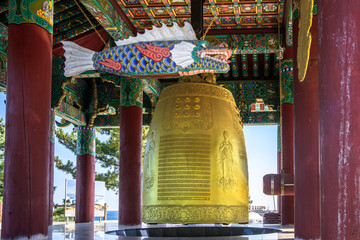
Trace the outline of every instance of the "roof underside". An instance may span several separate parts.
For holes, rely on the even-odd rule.
[[[234,55],[231,60],[231,71],[227,74],[218,77],[222,80],[245,80],[277,78],[278,74],[278,64],[275,60],[274,54],[278,44],[278,30],[284,18],[284,0],[205,0],[203,7],[203,16],[204,29],[209,28],[206,39],[213,44],[217,44],[222,41],[227,42],[233,50]],[[63,54],[60,41],[65,40],[72,40],[97,52],[104,46],[103,40],[97,35],[104,35],[102,39],[109,39],[99,22],[104,22],[104,14],[94,11],[91,14],[81,2],[93,9],[89,0],[76,1],[72,0],[59,0],[55,2],[54,29],[54,53],[58,56]],[[121,17],[126,20],[129,28],[141,34],[146,29],[150,29],[154,26],[159,26],[163,23],[170,25],[174,23],[182,24],[186,21],[191,22],[191,5],[190,0],[113,0],[104,2],[108,2],[108,7],[119,8]],[[273,40],[273,46],[267,46],[269,40]],[[114,26],[120,25],[114,22]],[[86,36],[91,33],[91,37]]]
[[[206,0],[203,6],[203,22],[206,29],[209,25],[212,30],[247,29],[256,29],[277,28],[279,20],[282,21],[284,11],[284,0]],[[117,2],[126,15],[134,25],[139,32],[145,29],[149,29],[153,26],[160,26],[162,23],[169,24],[176,22],[182,25],[184,21],[190,21],[191,9],[191,4],[190,0],[117,0]],[[212,19],[215,19],[211,26]]]
[[[231,70],[226,74],[217,75],[218,82],[233,92],[245,124],[277,124],[279,118],[278,113],[279,97],[278,88],[279,62],[274,55],[279,45],[279,30],[285,31],[285,0],[206,0],[203,5],[203,21],[204,31],[207,32],[206,40],[215,45],[221,42],[227,42],[233,53],[230,64]],[[181,25],[186,21],[191,23],[191,0],[54,0],[54,56],[63,56],[61,40],[70,40],[95,51],[100,51],[106,45],[114,45],[113,40],[144,32],[145,29],[150,29],[154,26],[169,25],[176,23]],[[75,84],[62,76],[61,72],[54,72],[53,86],[56,80],[60,86],[66,81],[68,86],[60,90],[60,96],[68,96],[61,102],[56,101],[51,104],[63,104],[82,115],[81,108],[77,108],[82,100],[81,90],[88,84],[85,77],[96,77],[100,79],[107,79],[107,83],[98,82],[99,86],[103,84],[105,89],[120,83],[115,78],[94,73],[80,76],[84,79]],[[150,117],[151,111],[151,104],[160,92],[158,82],[149,81],[144,89],[148,96],[144,97],[144,104]],[[2,41],[0,52],[6,52],[8,5],[0,5],[1,37]],[[105,108],[119,109],[118,102],[115,98],[120,97],[115,94],[114,99],[110,98],[102,103]],[[176,78],[159,81],[167,84],[177,82]],[[77,118],[64,114],[70,122]],[[63,64],[63,60],[57,59],[54,64]],[[4,90],[5,82],[0,82],[0,87]],[[261,111],[252,111],[257,105]],[[107,117],[105,112],[100,118]],[[81,125],[86,122],[77,121]],[[114,119],[119,112],[116,111]],[[6,76],[5,72],[0,73]],[[73,99],[77,99],[72,104]]]

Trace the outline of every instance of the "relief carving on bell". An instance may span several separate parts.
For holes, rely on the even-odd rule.
[[[161,93],[151,125],[144,159],[143,180],[143,222],[150,223],[180,223],[184,224],[197,223],[248,223],[248,175],[246,151],[240,116],[231,92],[224,88],[213,84],[203,83],[178,83],[165,88]]]

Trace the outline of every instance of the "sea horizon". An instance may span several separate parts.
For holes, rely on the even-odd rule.
[[[118,220],[118,212],[120,211],[116,210],[110,210],[108,211],[107,212],[107,220]],[[95,217],[95,221],[99,221],[99,217]],[[102,218],[101,216],[101,220],[104,220],[103,216]]]

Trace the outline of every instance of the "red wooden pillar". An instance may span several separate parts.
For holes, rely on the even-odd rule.
[[[142,148],[142,92],[143,90],[141,80],[135,79],[123,79],[121,86],[121,98],[120,121],[120,160],[119,189],[119,225],[137,225],[141,224],[141,170]]]
[[[281,111],[282,119],[282,142],[283,158],[282,163],[283,167],[282,171],[285,173],[294,173],[293,156],[293,104],[289,103],[283,103],[282,106],[282,113]],[[294,224],[294,196],[281,196],[281,221],[282,225],[290,225]]]
[[[49,190],[50,120],[51,70],[52,64],[52,26],[46,29],[38,23],[34,22],[33,14],[29,9],[29,3],[24,0],[22,7],[12,5],[20,1],[10,1],[9,12],[8,43],[8,65],[6,123],[5,161],[4,180],[4,194],[1,239],[12,239],[22,236],[28,238],[41,235],[45,237],[48,233]]]
[[[293,134],[294,130],[293,123],[294,116],[293,95],[292,96],[293,88],[293,58],[293,47],[287,47],[285,51],[284,58],[281,62],[281,124],[281,152],[282,156],[280,165],[282,173],[290,174],[294,174],[294,162],[293,155],[294,149]],[[294,196],[281,196],[281,221],[282,225],[294,225]]]
[[[360,219],[359,215],[360,205],[360,123],[360,96],[359,92],[360,88],[360,17],[359,13],[360,1],[345,0],[340,2],[331,2],[322,0],[318,2],[319,26],[319,107],[320,129],[320,166],[321,188],[321,239],[348,240],[360,240]]]
[[[76,177],[76,214],[75,219],[76,223],[89,222],[94,222],[94,210],[95,188],[95,129],[91,127],[85,127],[78,127],[77,140],[77,154]]]
[[[312,39],[308,69],[305,78],[303,82],[299,82],[298,77],[297,60],[295,57],[294,66],[294,99],[295,149],[295,237],[298,239],[320,239],[320,196],[319,173],[319,111],[318,88],[318,59],[317,16],[313,16],[313,20],[311,30]],[[293,26],[295,56],[297,56],[298,23],[300,19],[296,19]],[[334,239],[332,238],[323,238],[326,239]]]
[[[50,130],[50,147],[49,166],[49,203],[48,220],[48,224],[49,226],[53,224],[53,205],[54,185],[54,160],[55,140],[55,114],[54,110],[51,110]]]

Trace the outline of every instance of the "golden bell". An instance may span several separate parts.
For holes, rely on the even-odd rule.
[[[199,223],[248,223],[248,176],[246,152],[241,120],[231,92],[224,88],[215,85],[203,83],[178,83],[164,89],[160,96],[151,125],[145,153],[143,175],[143,223],[180,223],[184,224]]]

